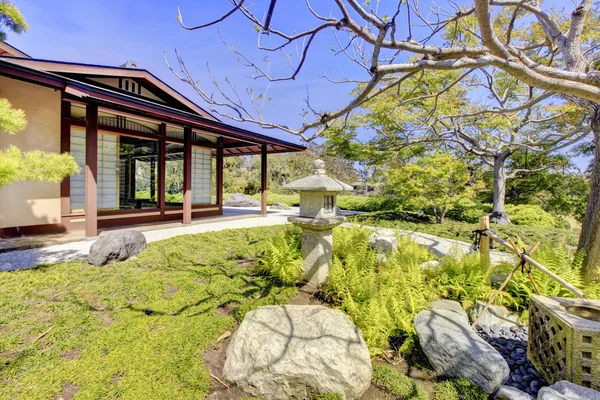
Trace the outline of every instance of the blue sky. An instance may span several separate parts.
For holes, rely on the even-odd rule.
[[[177,49],[184,58],[188,68],[202,83],[203,87],[212,90],[206,71],[207,62],[221,82],[225,76],[240,88],[252,85],[258,93],[266,87],[266,81],[254,81],[244,78],[251,72],[239,64],[235,56],[224,46],[215,27],[196,31],[187,31],[181,28],[176,18],[179,5],[187,25],[199,24],[221,15],[228,9],[228,1],[120,1],[25,0],[14,2],[29,23],[30,29],[21,36],[9,35],[8,42],[35,58],[50,59],[109,65],[118,65],[130,59],[137,61],[141,67],[147,69],[200,105],[205,106],[190,86],[178,80],[167,68],[163,59],[163,52],[167,51],[173,66],[175,62],[173,50]],[[347,102],[352,86],[327,84],[320,77],[326,69],[340,63],[347,65],[346,59],[333,58],[329,40],[319,40],[311,50],[311,55],[297,81],[274,83],[269,92],[273,100],[266,108],[265,118],[297,127],[303,122],[299,114],[304,105],[304,99],[308,87],[312,105],[317,109],[329,109]],[[258,61],[262,60],[266,54],[258,51],[252,26],[244,19],[238,16],[219,26],[225,39]],[[273,21],[276,27],[279,21],[295,21],[297,27],[285,26],[286,30],[299,29],[315,22],[308,13],[303,2],[286,0],[279,3]],[[282,57],[274,53],[273,70],[288,74],[291,69],[282,63]],[[298,141],[295,136],[277,130],[267,130],[268,134],[287,140]],[[258,131],[258,127],[246,123],[246,128]],[[265,1],[259,1],[257,7],[263,10]],[[350,67],[347,74],[352,74],[356,68]],[[330,33],[325,33],[323,38],[331,39]]]
[[[241,90],[250,86],[258,93],[265,89],[267,82],[263,80],[256,81],[245,77],[252,72],[238,63],[237,57],[228,50],[222,42],[216,27],[193,31],[184,30],[177,20],[177,7],[180,6],[186,25],[201,24],[219,17],[230,8],[227,0],[200,1],[196,0],[127,0],[105,0],[101,1],[83,0],[15,0],[14,4],[19,8],[29,24],[29,31],[22,35],[9,35],[8,42],[35,58],[64,60],[68,61],[110,65],[118,65],[130,59],[137,61],[140,67],[147,69],[201,106],[205,106],[191,87],[177,79],[166,67],[162,53],[167,52],[172,65],[175,65],[174,48],[182,55],[188,68],[204,89],[213,91],[206,68],[207,62],[221,84],[226,77]],[[366,79],[366,74],[362,68],[354,64],[343,55],[335,56],[330,47],[335,44],[330,32],[325,32],[314,41],[305,65],[297,80],[273,83],[268,94],[274,100],[265,107],[265,119],[297,127],[303,122],[299,112],[305,107],[304,99],[308,89],[312,107],[318,111],[337,109],[349,101],[353,84],[339,85],[329,83],[320,77],[327,71],[328,76],[335,77],[334,71],[343,71],[349,78]],[[254,28],[239,14],[218,25],[225,40],[241,50],[254,61],[260,62],[267,54],[257,49]],[[299,31],[314,26],[315,20],[301,0],[280,0],[276,7],[272,26],[287,32]],[[292,71],[280,54],[272,53],[272,70],[277,75],[287,75]],[[299,142],[297,137],[278,130],[267,130],[262,132],[282,139]],[[314,0],[310,3],[322,14],[328,14],[330,1]],[[255,0],[257,15],[262,18],[270,0]],[[557,4],[570,10],[573,6],[569,0],[556,0]],[[406,29],[400,23],[398,37],[407,37]],[[244,128],[261,132],[259,127],[245,123]],[[263,37],[263,43],[273,43],[274,37]],[[382,0],[382,4],[389,6],[398,3]],[[295,54],[296,48],[292,47],[287,51]],[[585,160],[576,160],[584,168]],[[226,123],[238,124],[224,119]]]

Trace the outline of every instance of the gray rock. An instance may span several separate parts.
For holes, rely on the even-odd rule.
[[[367,390],[370,384],[372,371],[369,352],[358,328],[340,311],[320,306],[285,305],[283,306],[265,306],[249,312],[232,338],[227,351],[223,374],[226,379],[235,383],[243,390],[254,396],[267,400],[272,400],[296,398],[303,399],[317,393],[342,393],[346,399],[357,399]]]
[[[286,204],[278,202],[274,202],[270,207],[270,209],[277,210],[291,210],[291,207]]]
[[[533,398],[529,394],[518,389],[510,386],[502,386],[496,393],[493,400],[530,400]]]
[[[440,309],[452,311],[456,312],[464,322],[465,324],[469,323],[468,317],[466,313],[463,309],[460,303],[452,300],[440,299],[429,303],[429,309]]]
[[[395,230],[391,229],[378,229],[369,236],[368,240],[371,246],[378,251],[381,259],[385,260],[385,257],[398,249],[398,242]]]
[[[240,193],[234,193],[229,196],[223,203],[224,206],[233,207],[260,207],[261,203],[257,200],[252,199],[245,195]]]
[[[448,310],[439,309],[421,311],[416,317],[414,323],[421,347],[430,362],[437,372],[443,375],[451,377],[464,377],[475,383],[488,393],[492,393],[499,389],[508,378],[509,374],[509,367],[502,356],[465,323],[463,319],[457,317],[457,312]]]
[[[422,269],[427,270],[434,270],[440,267],[441,265],[440,261],[436,260],[431,260],[422,263],[418,266]]]
[[[506,307],[491,305],[486,311],[481,319],[480,319],[478,324],[490,326],[496,325],[500,327],[507,327],[518,326],[518,316],[510,313]],[[475,301],[477,302],[467,309],[467,312],[471,322],[475,321],[485,307],[485,303],[481,301]]]
[[[110,263],[118,261],[123,261],[138,254],[147,248],[147,244],[146,239],[141,232],[133,230],[126,230],[128,231],[114,232],[97,239],[91,246],[88,257],[88,263],[98,266],[103,266]]]
[[[571,399],[567,397],[556,391],[550,387],[542,387],[539,391],[538,393],[537,400],[569,400]]]
[[[577,385],[566,380],[562,380],[557,382],[550,386],[550,388],[561,394],[565,397],[570,400],[600,400],[600,392],[596,391],[592,389]]]
[[[500,224],[511,224],[511,222],[506,212],[502,211],[496,211],[489,214],[491,223]]]

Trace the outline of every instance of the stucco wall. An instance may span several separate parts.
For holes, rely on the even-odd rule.
[[[61,93],[55,90],[15,80],[0,76],[0,98],[8,98],[12,103],[13,107],[23,109],[27,115],[28,125],[26,130],[14,135],[9,135],[0,130],[0,148],[3,149],[13,144],[24,151],[34,150],[38,149],[43,151],[60,152]],[[60,184],[24,182],[19,182],[0,188],[0,228],[61,223],[60,197]]]

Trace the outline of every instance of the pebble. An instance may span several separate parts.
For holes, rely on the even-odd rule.
[[[505,359],[510,369],[510,375],[505,385],[514,387],[527,393],[534,397],[536,396],[540,388],[548,384],[527,358],[528,327],[513,326],[509,327],[490,326],[478,326],[475,328],[479,335],[497,350]]]

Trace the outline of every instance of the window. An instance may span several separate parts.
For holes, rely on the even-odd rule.
[[[335,204],[334,196],[324,196],[324,209],[326,213],[330,213],[334,212]]]
[[[158,207],[158,143],[152,140],[135,138],[107,133],[99,133],[98,140],[97,204],[100,211],[126,210]],[[71,212],[83,212],[85,208],[85,164],[86,142],[85,129],[77,127],[71,127],[71,153],[81,169],[80,173],[72,176],[70,180],[70,194]]]
[[[168,142],[166,146],[165,189],[165,207],[183,207],[184,164],[184,145],[177,143],[170,143]]]

